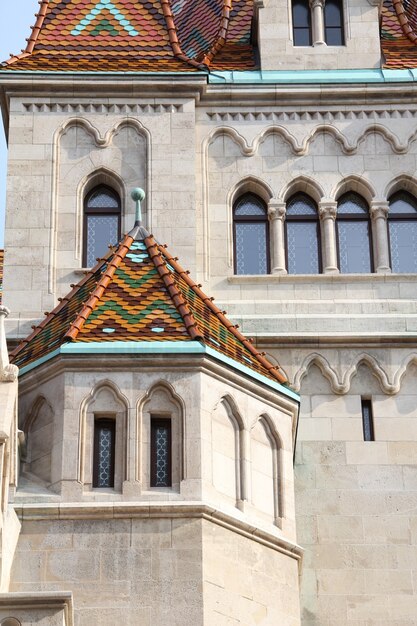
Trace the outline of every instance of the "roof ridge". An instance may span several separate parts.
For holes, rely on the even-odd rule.
[[[26,57],[32,54],[35,45],[44,22],[49,4],[49,0],[39,0],[40,7],[38,13],[34,14],[37,19],[35,23],[32,27],[31,36],[27,39],[27,45],[25,50],[21,54],[17,55],[12,55],[12,57],[3,63],[8,65],[16,61]]]
[[[150,258],[155,266],[175,306],[182,318],[187,331],[193,340],[201,340],[205,338],[199,327],[182,294],[176,284],[163,259],[157,243],[150,234],[144,241]],[[153,249],[156,249],[156,253],[153,255]]]
[[[69,339],[74,340],[99,301],[105,290],[111,281],[117,269],[129,250],[134,240],[128,233],[123,240],[119,244],[110,263],[108,265],[106,270],[98,282],[95,289],[91,292],[90,296],[79,313],[67,332],[65,333],[64,337]]]
[[[28,337],[20,341],[17,347],[10,353],[10,357],[16,357],[32,339],[36,337],[49,322],[52,319],[59,313],[66,304],[97,271],[107,260],[114,252],[114,250],[110,250],[105,256],[101,258],[95,266],[91,270],[87,271],[84,277],[76,285],[72,285],[72,289],[67,296],[58,299],[59,303],[52,311],[45,316],[44,320],[37,325],[32,327],[33,331]]]
[[[414,31],[409,22],[402,0],[392,0],[392,3],[399,22],[402,29],[404,33],[412,43],[417,43],[417,35]]]
[[[166,24],[169,39],[172,50],[175,56],[179,59],[199,69],[207,70],[207,68],[204,62],[199,62],[188,57],[183,51],[179,42],[177,30],[172,12],[170,0],[160,0],[161,5]]]
[[[245,337],[232,323],[213,302],[212,298],[208,297],[201,289],[201,285],[196,284],[189,276],[189,274],[183,269],[172,255],[164,247],[164,255],[172,266],[182,277],[191,289],[201,298],[208,308],[216,315],[219,320],[251,353],[268,372],[272,376],[282,384],[288,382],[288,380],[281,370],[280,366],[275,366],[261,353],[253,346],[252,342]]]
[[[223,4],[222,15],[221,21],[218,33],[214,42],[207,53],[203,56],[202,63],[206,65],[206,66],[210,66],[211,63],[216,54],[219,52],[226,42],[230,19],[230,14],[232,7],[232,0],[223,0]]]

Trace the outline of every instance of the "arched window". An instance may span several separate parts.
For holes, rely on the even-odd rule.
[[[340,273],[369,273],[373,271],[371,230],[369,211],[369,207],[363,197],[353,192],[348,192],[341,196],[338,202],[336,227],[337,225],[337,231],[339,266]]]
[[[391,265],[392,271],[398,273],[417,273],[417,201],[412,195],[405,191],[399,191],[389,198],[389,208],[388,221],[390,245]]]
[[[324,7],[325,43],[330,46],[339,46],[344,45],[343,7],[343,0],[326,0]]]
[[[285,228],[287,256],[287,268],[289,274],[316,274],[321,272],[321,265],[319,239],[320,236],[318,215],[316,203],[307,195],[303,193],[297,193],[287,201]]]
[[[86,196],[84,206],[84,232],[83,263],[84,267],[92,267],[96,263],[96,258],[101,257],[107,252],[107,246],[118,242],[120,238],[121,210],[121,206],[120,199],[117,193],[108,187],[103,185],[95,188]]]
[[[265,204],[254,194],[248,193],[238,199],[234,205],[233,218],[234,228],[235,274],[266,274],[270,272],[269,247],[269,225],[267,211]]]
[[[293,44],[296,46],[312,46],[312,35],[311,14],[309,0],[293,0],[292,5],[293,36]]]

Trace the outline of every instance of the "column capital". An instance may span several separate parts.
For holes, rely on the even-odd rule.
[[[327,200],[325,199],[320,201],[319,206],[319,216],[321,220],[331,219],[334,221],[337,215],[337,202],[332,200]]]
[[[309,4],[311,9],[315,9],[317,7],[324,8],[325,2],[325,0],[309,0]]]
[[[375,220],[381,218],[386,219],[388,215],[389,209],[389,205],[387,201],[380,201],[376,200],[371,202],[370,211],[371,220]]]
[[[268,204],[268,217],[272,220],[284,220],[286,212],[286,203],[279,201],[271,200]]]

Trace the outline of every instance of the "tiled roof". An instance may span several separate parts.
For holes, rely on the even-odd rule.
[[[253,4],[252,0],[235,0],[230,0],[41,0],[39,12],[25,51],[6,62],[3,69],[14,70],[67,71],[170,72],[195,71],[199,69],[255,69],[255,55],[250,39]],[[216,57],[224,48],[225,52],[217,62]]]
[[[385,62],[384,67],[390,69],[408,69],[417,68],[417,0],[385,0],[382,9],[381,32],[381,44]]]
[[[12,363],[24,367],[51,353],[66,342],[83,343],[126,341],[135,342],[179,342],[195,340],[257,373],[279,382],[286,382],[285,376],[260,353],[254,347],[225,316],[212,301],[190,277],[170,254],[149,235],[137,241],[129,233],[116,249],[111,251],[70,293],[16,349],[11,356]]]

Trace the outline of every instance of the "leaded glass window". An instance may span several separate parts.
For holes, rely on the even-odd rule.
[[[337,231],[339,264],[339,268],[342,273],[369,273],[373,271],[372,256],[372,249],[371,228],[368,205],[362,196],[353,192],[348,192],[341,197],[338,202],[337,217],[336,225]]]
[[[292,5],[293,36],[293,44],[296,46],[312,46],[312,35],[311,14],[309,0],[293,0]]]
[[[314,201],[307,195],[303,193],[297,193],[287,201],[285,228],[286,234],[287,258],[287,269],[289,274],[315,274],[320,273],[321,269],[319,238],[320,234],[317,207]]]
[[[269,226],[266,206],[256,195],[248,193],[243,196],[235,203],[233,216],[234,228],[235,260],[235,274],[249,274],[253,275],[269,273]]]
[[[171,462],[171,419],[151,418],[151,487],[169,487],[172,485]]]
[[[374,430],[373,417],[372,404],[371,400],[361,399],[362,418],[363,428],[364,441],[374,441]]]
[[[115,423],[114,419],[103,418],[94,420],[94,448],[93,483],[93,487],[98,488],[114,488],[114,467],[115,445]]]
[[[324,7],[325,43],[330,46],[339,46],[344,45],[343,9],[342,0],[326,0]]]
[[[84,209],[84,244],[83,265],[87,267],[91,267],[96,264],[96,259],[102,257],[107,251],[108,244],[113,244],[118,242],[120,238],[120,223],[121,213],[120,200],[117,194],[111,189],[105,186],[101,186],[96,188],[86,197]]]
[[[417,273],[417,201],[412,195],[405,191],[401,191],[394,194],[389,201],[389,208],[388,221],[390,245],[391,265],[392,271],[396,273]]]

